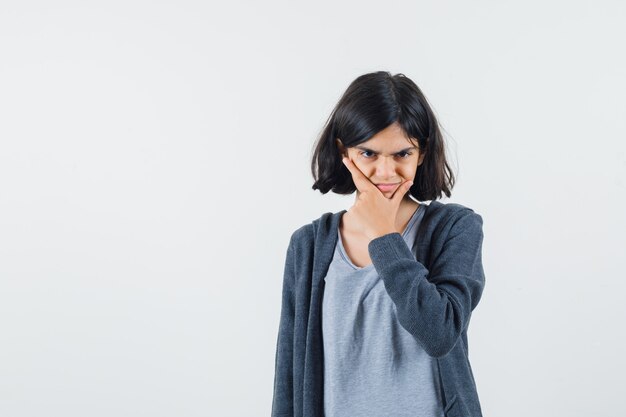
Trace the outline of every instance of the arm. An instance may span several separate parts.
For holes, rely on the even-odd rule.
[[[454,346],[463,330],[468,324],[472,311],[479,302],[484,286],[484,274],[481,257],[483,235],[482,228],[482,216],[472,211],[463,210],[452,216],[451,225],[439,252],[434,254],[430,271],[416,259],[399,233],[390,233],[371,240],[368,246],[369,253],[376,270],[383,280],[386,289],[396,308],[399,322],[420,344],[431,357],[444,357]]]
[[[294,283],[293,246],[293,234],[287,251],[283,276],[282,301],[275,359],[275,371],[271,417],[289,416],[293,416],[293,349],[294,315],[295,313],[293,287]]]

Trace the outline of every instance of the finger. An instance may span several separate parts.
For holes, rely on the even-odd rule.
[[[360,170],[349,158],[345,157],[342,160],[345,165],[351,173],[355,185],[360,192],[363,192],[369,190],[376,189],[376,191],[380,191]]]
[[[412,181],[408,180],[407,180],[398,187],[394,193],[391,198],[391,200],[399,205],[399,204],[409,190],[413,183]]]

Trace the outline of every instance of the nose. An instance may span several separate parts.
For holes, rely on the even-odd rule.
[[[396,178],[396,164],[392,156],[382,156],[382,155],[377,158],[376,165],[376,177],[384,181],[385,179],[392,180]]]

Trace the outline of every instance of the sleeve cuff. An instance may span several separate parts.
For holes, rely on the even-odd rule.
[[[368,245],[368,251],[373,264],[377,267],[385,265],[397,260],[405,259],[414,260],[416,259],[400,233],[395,232],[393,233],[389,233],[371,240]]]

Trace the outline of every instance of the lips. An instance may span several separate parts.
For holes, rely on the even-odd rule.
[[[387,191],[391,191],[397,187],[400,183],[392,183],[386,184],[382,183],[380,184],[376,184],[377,188],[382,191],[384,192]]]

